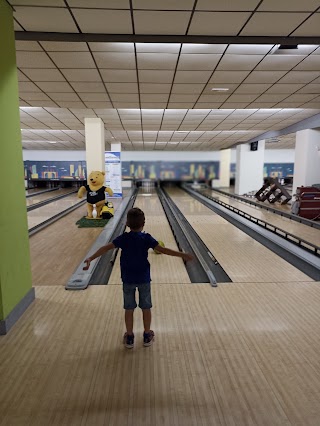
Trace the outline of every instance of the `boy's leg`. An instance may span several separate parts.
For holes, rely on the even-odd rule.
[[[151,309],[152,305],[151,296],[151,288],[150,283],[138,285],[139,295],[139,306],[142,310],[143,316],[144,329],[143,338],[144,342],[144,346],[149,346],[153,344],[154,338],[154,332],[150,329],[151,323]]]
[[[133,333],[133,319],[134,309],[126,309],[125,312],[125,321],[127,333],[128,335],[132,335]]]
[[[125,315],[125,322],[127,331],[124,336],[124,343],[127,348],[133,348],[134,344],[133,324],[133,320],[134,310],[136,307],[135,295],[136,287],[133,285],[123,283],[123,288],[124,303]]]
[[[151,313],[151,309],[142,309],[143,317],[144,329],[145,333],[149,333],[150,331],[151,321],[152,317]]]

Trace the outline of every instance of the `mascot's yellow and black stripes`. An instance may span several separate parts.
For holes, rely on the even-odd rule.
[[[114,215],[114,207],[112,202],[106,202],[104,206],[102,208],[101,213],[100,215],[102,219],[109,219],[113,217]]]

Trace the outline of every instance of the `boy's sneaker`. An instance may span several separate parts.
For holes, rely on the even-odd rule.
[[[154,333],[151,329],[149,333],[145,333],[144,331],[143,337],[144,343],[142,344],[146,347],[151,346],[153,344],[154,338]]]
[[[126,333],[125,333],[123,338],[123,342],[126,348],[130,349],[134,347],[134,335],[135,334],[129,335]]]

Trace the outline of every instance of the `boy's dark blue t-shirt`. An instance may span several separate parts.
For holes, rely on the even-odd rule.
[[[112,241],[115,247],[122,249],[120,260],[121,272],[121,276],[123,283],[130,284],[139,284],[148,283],[151,281],[150,272],[150,265],[148,261],[148,248],[154,248],[158,245],[158,241],[153,238],[150,234],[142,232],[135,232],[131,231],[123,234]]]

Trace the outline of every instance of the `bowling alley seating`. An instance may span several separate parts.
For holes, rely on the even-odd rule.
[[[307,187],[302,186],[297,188],[296,195],[296,202],[295,200],[297,214],[302,217],[313,220],[320,220],[320,185],[313,186]]]

